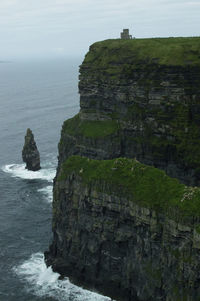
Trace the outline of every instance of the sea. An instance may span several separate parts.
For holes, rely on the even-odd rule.
[[[0,63],[0,301],[104,301],[112,299],[74,285],[66,278],[60,281],[59,274],[53,272],[51,267],[46,267],[43,254],[48,247],[52,239],[51,223],[52,217],[52,189],[53,181],[56,171],[58,150],[57,145],[59,141],[61,129],[63,121],[75,115],[79,110],[78,77],[78,73],[82,58],[65,58],[65,59],[22,61]],[[32,130],[40,153],[42,170],[35,172],[26,170],[21,155],[24,142],[24,137],[28,127]]]

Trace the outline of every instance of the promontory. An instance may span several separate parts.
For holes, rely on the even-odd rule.
[[[72,118],[64,122],[59,143],[59,153],[57,173],[54,183],[53,218],[53,240],[49,250],[45,254],[46,263],[63,276],[67,276],[74,282],[107,295],[118,301],[154,301],[158,300],[177,301],[200,301],[200,121],[200,37],[192,38],[164,38],[121,40],[107,40],[93,44],[80,67],[79,87],[80,97],[80,112]]]

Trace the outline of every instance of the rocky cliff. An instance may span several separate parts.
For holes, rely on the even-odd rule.
[[[64,122],[59,145],[59,158],[57,174],[54,184],[53,219],[53,242],[46,254],[46,263],[52,265],[54,270],[71,277],[74,281],[99,290],[118,300],[184,300],[193,301],[200,300],[200,292],[198,286],[200,278],[199,268],[200,250],[199,220],[200,216],[200,188],[184,186],[186,184],[195,186],[199,184],[200,176],[200,116],[200,38],[169,38],[171,39],[119,40],[110,40],[93,44],[80,68],[80,113],[73,118]],[[180,181],[169,177],[177,177]]]
[[[62,136],[59,148],[59,162],[63,162],[69,155],[78,154],[87,156],[92,158],[105,159],[116,157],[135,157],[142,162],[164,169],[170,175],[178,178],[185,183],[194,185],[198,184],[200,176],[199,162],[200,150],[200,133],[199,129],[200,123],[200,38],[184,38],[172,39],[151,39],[127,41],[110,40],[93,44],[80,68],[80,80],[79,84],[81,112],[72,119],[65,122],[63,127]]]
[[[76,156],[68,159],[62,167],[54,187],[53,221],[54,239],[47,257],[54,270],[63,275],[70,275],[72,280],[88,287],[97,289],[117,300],[177,300],[199,300],[200,296],[199,282],[200,278],[200,188],[191,188],[179,183],[178,180],[169,177],[161,170],[140,163],[134,159],[119,158],[111,160],[94,160]]]

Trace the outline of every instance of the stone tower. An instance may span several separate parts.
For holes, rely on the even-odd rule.
[[[121,32],[121,39],[127,39],[125,40],[129,39],[132,39],[132,35],[129,35],[129,29],[123,29],[123,32]]]

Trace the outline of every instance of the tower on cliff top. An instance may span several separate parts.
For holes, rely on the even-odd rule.
[[[129,29],[123,29],[123,32],[121,32],[121,39],[132,39],[132,35],[129,35]]]

